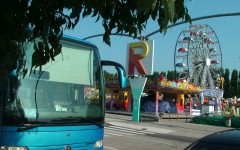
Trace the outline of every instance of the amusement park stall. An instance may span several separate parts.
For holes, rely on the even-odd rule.
[[[202,109],[201,114],[209,114],[211,113],[215,115],[220,115],[222,114],[221,109],[222,101],[221,101],[223,97],[223,90],[219,89],[212,89],[206,88],[202,94],[202,100],[203,98],[202,105]]]
[[[119,84],[117,79],[110,79],[105,83],[107,91],[106,92],[106,110],[117,111],[129,111],[129,94],[130,88],[128,85],[127,88],[120,88]]]
[[[154,92],[156,97],[156,101],[151,103],[151,104],[147,102],[142,101],[142,111],[147,112],[151,111],[166,112],[174,113],[179,114],[183,114],[187,113],[191,115],[198,115],[194,113],[196,112],[194,111],[199,110],[199,114],[200,114],[201,104],[201,100],[200,96],[203,91],[203,89],[199,87],[198,86],[183,80],[171,81],[169,81],[165,79],[160,79],[157,81],[153,82],[149,81],[146,85],[145,87],[145,91],[149,91]],[[153,110],[149,108],[154,107]]]
[[[151,113],[155,114],[159,112],[166,112],[182,114],[189,113],[187,114],[195,115],[193,110],[199,110],[199,114],[200,112],[201,104],[201,100],[199,95],[204,91],[196,85],[195,85],[183,80],[175,81],[168,81],[167,79],[163,79],[157,78],[155,81],[149,80],[147,82],[144,89],[144,92],[141,99],[141,113]],[[111,81],[106,83],[107,88],[109,93],[106,99],[106,109],[113,111],[124,111],[131,112],[132,108],[131,87],[129,86],[125,89],[120,89],[115,80],[111,80]]]

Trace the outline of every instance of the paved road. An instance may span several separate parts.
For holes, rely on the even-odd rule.
[[[215,132],[229,129],[229,128],[204,125],[200,125],[196,124],[188,123],[184,120],[168,120],[169,119],[160,120],[159,122],[153,121],[133,122],[131,116],[118,115],[114,114],[106,114],[106,121],[104,141],[104,149],[107,150],[135,150],[133,149],[140,150],[154,150],[158,149],[169,150],[179,150],[183,149],[188,145],[198,139],[204,136]]]

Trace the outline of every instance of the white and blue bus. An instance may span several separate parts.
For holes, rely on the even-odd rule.
[[[52,61],[43,66],[41,71],[36,69],[24,77],[23,74],[19,73],[14,70],[4,81],[0,86],[0,140],[1,150],[43,150],[47,149],[56,150],[103,149],[104,126],[105,108],[105,86],[103,72],[103,66],[113,66],[117,69],[120,81],[120,86],[126,86],[126,77],[124,68],[120,64],[110,61],[101,61],[97,47],[89,42],[83,41],[72,37],[64,36],[61,41],[62,47],[62,52],[55,57],[55,61]],[[26,67],[30,71],[31,65],[32,55],[34,51],[32,43],[28,43],[26,50],[26,58],[27,62]]]

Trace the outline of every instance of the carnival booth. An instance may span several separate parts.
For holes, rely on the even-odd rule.
[[[174,81],[170,81],[161,77],[153,80],[148,80],[145,86],[144,90],[144,94],[142,94],[140,108],[142,113],[151,113],[156,114],[159,112],[163,112],[167,113],[167,112],[179,114],[183,114],[187,113],[192,115],[196,115],[194,109],[199,109],[200,114],[200,108],[201,102],[198,96],[204,90],[196,85],[190,83],[183,80]],[[109,91],[108,92],[111,96],[110,100],[106,101],[106,109],[112,111],[119,110],[132,112],[132,107],[131,88],[129,85],[126,89],[122,89],[117,85],[115,80],[111,80],[106,83],[106,86]]]
[[[107,90],[106,99],[106,110],[115,110],[128,111],[129,109],[129,92],[128,88],[124,89],[120,88],[118,83],[117,79],[112,79],[106,83]]]
[[[142,111],[152,111],[157,110],[154,108],[158,107],[158,112],[167,112],[179,114],[183,114],[187,113],[192,115],[196,115],[195,112],[192,112],[192,108],[199,109],[199,115],[200,113],[200,108],[201,102],[198,94],[202,93],[203,89],[199,87],[198,86],[183,80],[174,81],[170,81],[160,77],[159,80],[155,81],[148,81],[148,82],[145,87],[145,90],[150,91],[154,91],[159,93],[158,99],[159,100],[154,102],[152,99],[152,101],[147,103],[143,98],[142,103]]]
[[[209,113],[216,115],[221,115],[221,107],[222,103],[221,99],[223,98],[223,91],[219,89],[207,89],[209,88],[205,89],[204,90],[201,96],[202,96],[203,102],[202,100],[201,114],[211,114]]]

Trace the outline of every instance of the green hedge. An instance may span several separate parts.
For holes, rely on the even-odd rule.
[[[193,117],[191,121],[191,123],[201,124],[210,125],[217,126],[221,126],[226,127],[226,119],[230,117],[224,116],[214,116],[210,117],[206,116],[208,117],[204,116],[195,116],[197,117]],[[240,117],[231,117],[231,127],[236,128],[240,128]]]

